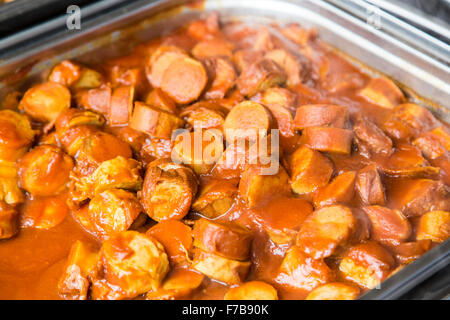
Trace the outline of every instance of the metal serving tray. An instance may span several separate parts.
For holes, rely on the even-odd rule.
[[[0,95],[14,87],[23,87],[39,79],[49,67],[64,59],[76,58],[80,61],[93,62],[100,61],[107,55],[122,54],[134,44],[168,32],[182,25],[187,21],[210,11],[219,11],[223,20],[241,20],[251,23],[265,23],[276,22],[280,24],[297,22],[306,27],[314,27],[319,31],[321,39],[350,56],[362,62],[361,68],[371,73],[379,71],[397,81],[408,96],[429,109],[444,121],[450,122],[449,110],[450,96],[450,69],[444,60],[450,56],[450,50],[439,43],[435,43],[439,57],[433,57],[418,45],[414,47],[396,38],[394,34],[385,32],[382,24],[378,30],[373,25],[346,12],[327,1],[319,0],[208,0],[198,3],[185,0],[134,0],[122,1],[106,0],[116,5],[115,9],[106,9],[101,14],[89,15],[82,21],[81,30],[66,30],[65,25],[65,17],[60,17],[0,41]],[[368,292],[360,299],[395,299],[443,268],[448,268],[450,264],[450,241],[449,239],[382,283],[381,287]],[[402,30],[396,30],[404,34],[417,35],[410,25]],[[105,6],[105,0],[91,6]],[[89,7],[85,10],[98,11]],[[354,64],[359,62],[350,59]],[[122,5],[116,6],[119,1]]]

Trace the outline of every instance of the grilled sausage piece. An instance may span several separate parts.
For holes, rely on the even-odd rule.
[[[265,54],[265,58],[269,59],[273,61],[283,70],[287,77],[286,85],[290,87],[294,86],[302,82],[301,75],[302,71],[302,67],[301,62],[297,60],[294,56],[287,51],[283,49],[274,49]]]
[[[3,201],[0,201],[0,239],[7,239],[12,237],[19,232],[19,213],[17,209]]]
[[[47,145],[43,145],[35,148],[28,153],[20,160],[18,172],[21,186],[30,193],[36,196],[48,196],[57,194],[65,190],[69,181],[69,175],[74,165],[71,157],[66,154],[60,149],[54,146]]]
[[[72,246],[64,268],[64,272],[58,283],[58,294],[65,299],[76,300],[87,300],[89,291],[90,283],[91,285],[90,278],[94,273],[98,260],[98,252],[88,244],[77,240]]]
[[[278,294],[276,289],[270,285],[264,282],[260,281],[251,281],[240,285],[236,287],[230,288],[224,296],[224,300],[278,300]]]
[[[174,61],[178,58],[187,57],[186,52],[182,49],[178,47],[174,46],[160,46],[150,57],[147,68],[146,69],[147,77],[152,86],[157,88],[161,88],[162,79],[165,72],[171,64]]]
[[[194,269],[211,278],[231,285],[240,283],[245,280],[251,265],[251,261],[240,261],[228,259],[215,254],[198,249],[196,248],[193,262],[191,266]]]
[[[146,294],[146,298],[150,300],[167,300],[184,299],[196,289],[200,286],[205,278],[203,274],[197,272],[190,269],[178,268],[169,273],[163,283],[162,288],[155,291],[150,291]]]
[[[289,182],[289,178],[284,168],[280,166],[276,174],[265,175],[263,171],[263,167],[255,165],[251,165],[243,172],[239,185],[239,193],[249,207],[253,208],[258,206],[269,199],[272,196],[286,195],[290,193]]]
[[[390,115],[383,125],[383,129],[391,138],[399,140],[405,140],[417,137],[421,132],[431,130],[436,124],[436,120],[432,113],[425,108],[412,103],[404,103],[406,104],[401,104],[395,107]]]
[[[148,291],[160,288],[164,278],[169,270],[169,261],[162,245],[152,237],[133,231],[126,231],[120,233],[103,243],[100,252],[100,262],[97,268],[93,283],[93,294],[94,298],[106,299],[117,298],[133,298]],[[105,281],[112,290],[104,290],[103,285]]]
[[[291,112],[295,112],[297,105],[297,95],[293,92],[285,88],[276,87],[272,87],[264,91],[261,95],[260,100],[263,105],[277,105],[281,106],[285,108]]]
[[[294,152],[288,160],[291,174],[291,187],[293,191],[298,194],[303,194],[312,192],[321,187],[327,184],[330,179],[333,172],[333,164],[328,158],[319,152],[306,147],[301,147]]]
[[[333,280],[335,275],[332,271],[322,259],[317,260],[309,257],[301,251],[299,247],[293,245],[287,252],[282,262],[275,280],[278,283],[292,290],[300,289],[310,291],[317,287]]]
[[[286,76],[281,69],[276,63],[269,59],[263,59],[253,63],[248,69],[244,69],[236,81],[236,85],[241,94],[245,96],[250,97],[254,96],[257,92],[263,91],[269,88],[274,86],[281,85],[286,82]]]
[[[86,137],[81,141],[81,145],[76,155],[76,173],[82,176],[91,174],[97,169],[99,165],[105,161],[113,159],[119,156],[127,159],[132,157],[132,150],[128,143],[124,142],[118,138],[111,134],[103,132],[95,132]]]
[[[356,221],[350,209],[342,206],[330,206],[315,211],[305,220],[300,229],[297,238],[297,244],[300,249],[308,255],[315,259],[319,259],[327,257],[333,254],[339,246],[344,245],[351,236],[356,227]]]
[[[447,154],[450,150],[450,135],[444,127],[439,127],[432,130],[422,134],[418,138],[413,141],[413,145],[414,145],[420,149],[425,157],[429,159],[433,160]]]
[[[213,128],[222,129],[225,121],[227,110],[214,102],[206,101],[201,101],[189,106],[182,111],[180,115],[187,123],[195,129],[206,129]]]
[[[190,167],[198,174],[205,174],[209,173],[223,153],[223,136],[220,131],[214,132],[211,129],[206,131],[196,131],[186,134],[181,134],[176,137],[172,153],[172,159],[176,158],[180,162]]]
[[[408,218],[421,216],[430,211],[435,210],[450,211],[450,201],[447,189],[442,182],[428,179],[406,179],[394,184],[389,190],[388,197],[389,201],[388,203],[389,207],[399,210]]]
[[[420,219],[416,238],[419,240],[425,239],[429,239],[433,241],[438,243],[443,242],[450,237],[450,212],[446,211],[432,211],[423,215]]]
[[[360,291],[358,287],[351,285],[343,283],[336,282],[334,283],[329,283],[316,288],[307,296],[306,300],[355,300],[359,295]]]
[[[211,57],[204,61],[208,74],[210,80],[210,84],[206,91],[204,95],[206,99],[220,99],[224,98],[227,93],[234,85],[236,77],[236,72],[232,63],[227,59],[223,57]]]
[[[33,141],[36,133],[32,128],[30,121],[27,116],[23,115],[11,110],[0,110],[0,160],[14,162],[24,155]]]
[[[71,89],[75,91],[76,92],[83,90],[98,88],[105,84],[105,79],[103,75],[97,71],[86,67],[82,67],[81,69],[79,78],[71,85]]]
[[[197,192],[198,182],[194,173],[190,168],[170,162],[167,158],[161,160],[157,160],[149,164],[145,177],[144,182],[141,201],[147,214],[154,220],[159,221],[170,219],[182,219],[188,212],[192,202]]]
[[[309,127],[304,129],[302,138],[303,137],[306,145],[311,148],[319,151],[326,152],[334,154],[345,154],[347,155],[351,153],[351,149],[353,136],[353,132],[350,130],[338,128],[324,127]]]
[[[203,218],[196,221],[194,227],[194,246],[204,251],[218,255],[228,259],[244,261],[248,259],[250,254],[250,249],[253,238],[253,236],[250,231],[237,226],[225,225],[209,220]]]
[[[368,83],[366,87],[362,89],[359,93],[359,95],[371,103],[375,104],[383,108],[392,109],[403,102],[405,98],[401,90],[390,80],[386,78],[374,78]]]
[[[176,102],[180,104],[187,104],[192,102],[199,98],[206,86],[208,79],[206,71],[202,64],[196,60],[185,56],[180,56],[173,60],[163,74],[161,82],[161,89],[167,94]]]
[[[113,89],[112,91],[110,104],[108,112],[108,118],[110,126],[124,125],[128,124],[132,114],[133,110],[133,103],[135,95],[135,86],[120,86]]]
[[[356,173],[355,171],[348,171],[343,173],[338,176],[331,182],[327,186],[320,188],[313,198],[314,204],[316,208],[337,203],[344,204],[351,202],[354,196],[355,183]]]
[[[51,82],[47,82],[45,83],[39,84],[27,90],[27,91],[20,102],[19,109],[23,110],[35,120],[43,122],[51,122],[55,120],[62,111],[70,108],[71,102],[71,95],[69,90],[64,86],[60,84]]]
[[[295,122],[295,130],[302,130],[309,127],[330,127],[343,128],[348,120],[348,109],[342,106],[327,104],[319,104],[315,105],[306,105],[302,106],[297,109],[294,122]]]
[[[126,159],[121,156],[116,157],[116,158],[102,162],[98,168],[90,175],[81,178],[77,181],[74,182],[74,192],[77,193],[80,200],[94,197],[96,195],[106,190],[115,188],[136,191],[140,190],[142,186],[142,179],[140,175],[141,165],[139,162],[133,159]]]
[[[67,204],[67,197],[65,193],[59,194],[61,195],[46,197],[37,197],[32,200],[26,199],[21,211],[21,228],[31,228],[47,230],[52,228],[63,222],[66,217],[71,213]]]
[[[75,101],[77,106],[81,108],[88,109],[99,113],[107,117],[110,109],[111,102],[112,88],[108,85],[103,85],[99,87],[95,87],[91,89],[84,89],[80,90],[75,93]]]
[[[58,64],[54,67],[49,75],[48,80],[51,82],[58,83],[64,86],[69,87],[79,79],[81,75],[81,66],[78,65],[69,60],[64,60]]]
[[[275,124],[279,130],[281,135],[288,137],[293,137],[295,133],[294,122],[290,109],[291,109],[292,105],[288,98],[284,96],[286,89],[278,88],[270,88],[263,93],[261,99],[260,98],[262,104],[267,107],[274,119],[276,123]]]
[[[282,196],[271,200],[268,204],[260,208],[253,210],[254,214],[254,218],[268,234],[272,241],[277,244],[290,244],[295,241],[298,231],[306,218],[313,212],[313,207],[308,201],[290,196]]]
[[[407,218],[399,211],[380,206],[371,206],[363,208],[371,222],[372,228],[371,235],[373,239],[383,243],[389,243],[396,245],[407,240],[411,234],[412,228]]]
[[[135,195],[127,191],[119,189],[109,189],[95,195],[89,203],[89,217],[96,231],[96,234],[103,240],[108,239],[120,232],[128,230],[142,211],[142,207]]]
[[[170,113],[177,114],[178,110],[175,102],[166,94],[160,89],[158,88],[153,88],[147,96],[145,100],[146,105],[154,106]]]
[[[184,265],[190,261],[190,254],[193,242],[193,236],[192,229],[181,221],[171,219],[165,220],[158,223],[149,229],[146,234],[153,237],[163,245],[169,258],[171,265]]]
[[[105,125],[106,121],[104,117],[99,113],[90,110],[86,110],[71,108],[61,113],[56,120],[55,125],[56,132],[60,140],[66,131],[72,128],[80,126],[95,126],[101,128]]]
[[[263,106],[255,102],[245,101],[235,106],[228,114],[223,125],[226,139],[229,143],[241,139],[246,139],[253,142],[257,140],[261,135],[264,136],[269,128],[270,122],[269,114]]]
[[[0,161],[0,201],[3,201],[10,205],[18,204],[25,200],[25,196],[23,191],[19,187],[19,180],[16,166],[15,162]]]
[[[198,197],[192,205],[192,209],[199,212],[203,215],[209,218],[215,218],[220,216],[225,213],[230,209],[234,202],[234,198],[238,191],[235,184],[229,181],[213,180],[201,187]]]
[[[430,166],[427,160],[423,158],[421,152],[414,146],[407,144],[399,143],[391,156],[379,158],[378,165],[379,169],[385,174],[392,177],[407,178],[437,178],[440,171],[439,167]]]
[[[392,140],[375,124],[369,120],[363,117],[359,117],[354,124],[353,129],[355,136],[355,141],[361,154],[369,158],[371,154],[379,154],[383,155],[388,156],[392,153]]]
[[[233,54],[232,51],[234,49],[234,45],[231,43],[219,38],[214,38],[206,40],[197,43],[191,51],[192,55],[197,59],[201,60],[209,58],[214,57],[222,56],[231,59]]]
[[[236,51],[233,56],[233,62],[236,66],[240,73],[241,72],[249,68],[254,62],[259,60],[263,58],[265,54],[261,51],[256,50],[246,48],[248,49],[241,49]]]
[[[183,126],[183,120],[168,112],[145,104],[141,102],[136,102],[134,110],[129,124],[131,128],[142,132],[148,134],[153,137],[165,139],[170,139],[173,131]]]
[[[390,250],[394,253],[396,258],[399,263],[404,264],[408,264],[416,260],[431,248],[432,242],[429,238],[421,240],[410,242],[404,242],[399,244],[395,246],[389,246]]]
[[[359,171],[356,177],[356,189],[360,197],[364,204],[369,205],[384,205],[386,201],[384,188],[379,174],[375,163],[367,166]]]
[[[395,260],[389,252],[376,242],[368,242],[351,247],[345,254],[339,265],[339,270],[347,280],[353,281],[361,287],[369,289],[374,288],[390,275],[395,266]]]

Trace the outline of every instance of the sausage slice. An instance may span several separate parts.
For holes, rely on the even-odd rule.
[[[175,164],[168,161],[164,161],[157,160],[149,164],[145,177],[144,182],[141,201],[147,214],[154,220],[159,221],[170,219],[182,219],[189,211],[192,201],[196,194],[198,186],[197,178],[190,168]]]
[[[351,149],[353,136],[353,132],[350,130],[338,128],[324,127],[309,127],[304,129],[302,138],[303,137],[306,145],[311,148],[315,150],[336,154],[345,154],[347,155],[351,153]]]
[[[41,84],[36,85],[29,89],[27,91],[20,102],[19,109],[24,111],[34,119],[43,122],[51,122],[55,120],[62,111],[70,108],[71,102],[71,95],[69,90],[64,86],[60,84],[51,82],[46,82]]]
[[[339,269],[340,271],[346,279],[354,282],[361,287],[371,289],[376,287],[385,279],[390,275],[395,266],[395,260],[389,252],[376,242],[368,242],[351,247],[345,254],[339,265]]]
[[[359,288],[355,286],[343,283],[335,282],[333,283],[329,283],[316,288],[311,292],[309,294],[306,298],[306,300],[355,300],[359,296],[360,292]]]
[[[251,262],[247,261],[239,261],[228,259],[212,253],[203,251],[199,249],[196,249],[192,266],[193,269],[211,278],[231,285],[240,283],[245,280],[251,265]]]
[[[195,222],[193,231],[194,233],[194,246],[204,251],[212,253],[224,257],[228,259],[244,261],[248,259],[250,254],[250,249],[253,238],[253,236],[250,231],[240,227],[232,225],[226,225],[202,218]]]
[[[295,122],[295,130],[302,130],[309,127],[330,127],[343,128],[348,120],[348,109],[342,106],[327,104],[320,104],[316,105],[304,105],[298,108],[297,109],[294,122]]]
[[[250,281],[236,287],[230,288],[225,295],[224,300],[278,300],[278,295],[276,289],[270,285],[264,282],[260,281]]]
[[[157,290],[161,285],[164,278],[169,270],[169,261],[162,245],[152,237],[133,231],[126,231],[116,235],[104,243],[100,250],[100,262],[97,273],[95,276],[94,287],[101,284],[101,280],[105,281],[117,291],[119,292],[121,298],[132,298],[151,290]],[[98,297],[101,298],[108,298],[108,292],[106,297]]]
[[[121,86],[113,89],[109,109],[109,116],[108,118],[110,126],[121,125],[126,125],[131,117],[133,110],[133,103],[135,94],[135,90],[134,86]]]
[[[417,236],[415,237],[419,240],[428,239],[438,243],[446,241],[450,236],[450,212],[446,211],[431,211],[423,215],[420,219],[417,231]]]
[[[216,218],[227,212],[233,204],[234,198],[238,191],[235,184],[229,181],[219,180],[213,180],[202,186],[202,187],[196,200],[192,205],[192,209],[199,212],[203,215],[211,219]]]
[[[294,152],[288,161],[291,173],[291,187],[294,192],[298,194],[303,194],[312,192],[321,187],[327,184],[330,179],[333,172],[333,164],[328,158],[319,152],[306,147],[301,147]]]
[[[169,258],[171,265],[184,265],[190,261],[190,254],[193,243],[193,236],[192,229],[181,221],[171,219],[165,220],[158,223],[149,229],[146,234],[153,237],[163,245]]]
[[[292,55],[284,49],[276,49],[268,52],[265,56],[265,58],[269,59],[275,62],[284,72],[287,76],[287,84],[289,87],[294,86],[301,83],[301,79],[302,67],[301,63]]]
[[[33,141],[36,133],[32,128],[30,120],[27,116],[11,110],[0,110],[0,158],[4,161],[9,161],[14,162],[24,155]]]
[[[303,290],[310,291],[317,287],[333,280],[334,279],[334,275],[332,271],[322,259],[313,259],[302,252],[299,247],[293,245],[287,252],[282,262],[275,280],[278,283],[292,290]]]
[[[353,129],[355,136],[355,141],[358,146],[359,151],[365,156],[369,158],[371,154],[379,154],[383,155],[388,156],[392,153],[392,142],[390,138],[375,124],[368,119],[359,116],[354,125]]]
[[[206,99],[220,99],[224,98],[226,94],[234,85],[236,77],[236,72],[232,63],[228,59],[221,57],[213,57],[204,61],[207,69],[210,80],[210,84],[207,90],[204,95]]]
[[[253,208],[260,205],[269,198],[274,195],[285,195],[290,193],[289,186],[289,178],[284,168],[280,166],[277,174],[267,175],[262,174],[262,167],[254,165],[250,165],[243,173],[239,185],[239,191],[241,196],[249,207]]]
[[[243,70],[236,82],[237,87],[241,94],[245,96],[250,97],[254,96],[257,92],[263,91],[271,87],[278,85],[282,85],[286,81],[286,77],[282,70],[276,63],[269,59],[263,59],[254,63],[248,68]]]
[[[142,211],[142,207],[135,195],[127,191],[119,189],[109,189],[95,195],[89,203],[89,216],[98,236],[104,240],[108,239],[112,236],[120,232],[128,230]]]
[[[356,177],[356,189],[363,203],[367,205],[384,205],[386,201],[384,188],[379,174],[377,168],[376,164],[372,164],[367,166],[359,171]]]
[[[315,211],[305,220],[300,229],[297,238],[297,244],[300,249],[308,255],[315,259],[320,259],[332,255],[339,246],[345,244],[350,237],[356,226],[356,221],[350,209],[342,206],[330,206]]]
[[[396,245],[407,240],[411,234],[411,226],[407,218],[399,211],[380,206],[371,206],[363,208],[371,222],[372,228],[371,235],[373,239],[385,243],[389,243]]]
[[[450,201],[448,193],[445,186],[442,182],[428,179],[406,179],[398,182],[390,186],[388,194],[389,203],[389,207],[400,210],[407,218],[421,216],[430,211],[435,210],[450,211]]]
[[[420,149],[425,157],[429,159],[433,160],[442,156],[446,154],[450,151],[450,135],[444,127],[439,127],[432,130],[422,134],[416,139],[413,141],[413,145],[414,145]]]
[[[61,85],[69,87],[80,78],[81,74],[81,67],[69,60],[64,60],[54,67],[51,72],[48,78],[49,81],[52,82],[61,84]]]
[[[225,135],[228,142],[231,143],[236,140],[242,139],[246,139],[250,141],[255,141],[262,135],[264,136],[269,128],[270,120],[267,110],[261,105],[255,102],[248,101],[244,101],[234,107],[228,114],[225,120],[224,125]]]
[[[77,240],[72,246],[64,268],[64,272],[58,283],[58,294],[65,299],[76,300],[87,300],[88,298],[90,283],[90,277],[95,271],[98,260],[98,252],[88,244]]]
[[[373,78],[366,87],[362,89],[359,93],[359,95],[368,101],[379,106],[383,108],[392,109],[403,102],[405,98],[401,90],[390,80],[386,78]]]
[[[135,102],[134,110],[129,123],[130,127],[138,131],[148,134],[153,137],[165,139],[170,139],[173,131],[183,126],[183,120],[168,112],[158,108],[139,102]]]
[[[337,203],[344,204],[351,202],[354,196],[354,189],[355,184],[356,172],[352,171],[348,171],[343,173],[338,176],[331,182],[327,186],[320,188],[314,196],[314,204],[316,208]]]
[[[165,71],[162,77],[161,84],[161,89],[179,104],[188,104],[198,99],[206,86],[208,79],[205,69],[201,63],[189,57],[182,56],[174,59]]]
[[[66,154],[60,149],[54,146],[47,145],[43,145],[35,148],[25,155],[20,161],[18,171],[21,186],[30,193],[37,196],[48,196],[57,194],[65,190],[69,181],[69,175],[74,165],[71,157]]]

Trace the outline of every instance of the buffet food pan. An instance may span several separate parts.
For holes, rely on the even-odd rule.
[[[369,73],[374,74],[381,72],[394,80],[405,92],[408,98],[426,107],[442,120],[450,122],[448,104],[450,100],[450,69],[445,61],[428,54],[417,45],[414,47],[386,32],[383,27],[358,18],[327,1],[316,0],[209,0],[198,2],[182,0],[132,0],[128,1],[105,1],[115,5],[111,10],[103,1],[93,4],[86,9],[96,13],[83,17],[80,30],[70,30],[66,28],[66,16],[62,16],[6,38],[0,42],[0,97],[14,88],[26,87],[42,77],[45,70],[62,60],[75,58],[81,62],[94,63],[108,57],[125,53],[132,45],[169,32],[189,21],[211,11],[218,11],[223,21],[238,20],[251,24],[268,24],[275,22],[281,24],[296,22],[305,27],[313,27],[319,32],[321,39],[347,56],[350,61]],[[380,288],[373,289],[359,299],[395,299],[435,273],[450,265],[450,240],[447,240],[382,283]],[[397,30],[404,34],[413,29],[410,25],[404,30]],[[437,50],[442,54],[442,45]]]

